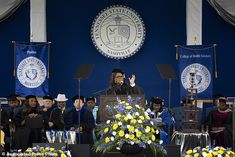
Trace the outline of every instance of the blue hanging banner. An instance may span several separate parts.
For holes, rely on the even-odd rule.
[[[180,95],[181,99],[185,99],[187,95],[187,91],[191,86],[193,81],[193,88],[197,89],[198,96],[197,94],[198,99],[211,99],[212,97],[213,85],[213,56],[214,48],[213,46],[209,47],[197,46],[198,47],[192,46],[179,46],[177,47],[178,51],[178,55],[179,59],[178,66],[179,64],[180,84]]]
[[[49,58],[48,59],[49,49],[48,43],[16,43],[14,44],[15,48],[15,70],[16,74],[15,81],[15,93],[18,95],[22,96],[31,95],[31,94],[40,97],[47,95],[49,91],[48,86],[48,72],[49,66],[48,64]]]

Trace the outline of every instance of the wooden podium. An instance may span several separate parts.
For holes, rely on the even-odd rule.
[[[101,123],[113,118],[113,114],[112,114],[108,111],[106,106],[108,105],[109,106],[112,108],[117,104],[117,100],[118,98],[124,101],[127,101],[128,97],[127,95],[100,95],[99,99],[100,101],[99,115],[100,121]],[[137,98],[141,98],[138,103],[138,105],[139,105],[145,108],[146,103],[145,98],[145,96],[143,95],[131,95],[131,99],[133,100],[133,99],[135,100]]]

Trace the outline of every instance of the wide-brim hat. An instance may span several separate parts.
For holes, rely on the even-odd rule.
[[[60,101],[58,102],[63,101],[67,101],[68,100],[65,95],[66,94],[59,94],[58,94],[56,99],[55,97],[55,101]]]

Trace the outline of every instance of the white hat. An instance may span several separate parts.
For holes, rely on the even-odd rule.
[[[66,101],[68,100],[65,95],[66,94],[58,94],[56,99],[55,97],[55,100],[60,102],[63,101],[61,102]]]

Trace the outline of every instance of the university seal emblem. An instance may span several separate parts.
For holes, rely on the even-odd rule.
[[[135,54],[139,50],[143,43],[145,38],[145,29],[144,24],[140,16],[132,9],[125,6],[111,6],[101,11],[95,19],[92,25],[91,31],[91,35],[93,43],[100,53],[107,57],[115,59],[123,59],[131,56]]]
[[[195,64],[188,65],[183,71],[181,75],[181,82],[184,88],[186,89],[190,88],[191,84],[191,82],[190,73],[192,69],[195,69],[195,74],[193,80],[194,78],[194,88],[196,88],[198,93],[200,93],[206,90],[209,86],[211,82],[211,75],[208,69],[203,65],[198,63],[193,63]]]
[[[47,72],[46,66],[44,65],[42,61],[34,57],[28,57],[26,58],[20,62],[17,68],[17,77],[21,84],[28,88],[36,88],[38,87],[45,81]]]

